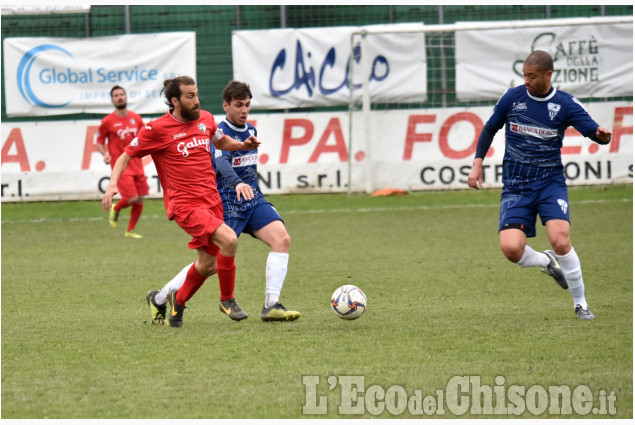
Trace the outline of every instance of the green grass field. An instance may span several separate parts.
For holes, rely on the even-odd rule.
[[[259,316],[264,296],[264,268],[268,247],[244,234],[238,241],[236,298],[251,317],[234,323],[218,311],[218,280],[214,275],[189,302],[181,330],[151,325],[145,298],[147,290],[160,288],[196,256],[187,248],[188,236],[164,216],[162,200],[148,200],[137,230],[145,239],[131,240],[122,237],[130,210],[122,212],[119,229],[111,230],[98,202],[2,204],[2,418],[329,418],[391,417],[418,418],[418,410],[402,409],[396,384],[410,397],[420,390],[423,396],[446,392],[456,376],[480,377],[480,383],[506,395],[515,385],[536,396],[539,386],[589,387],[593,397],[587,413],[538,409],[540,417],[633,417],[633,185],[571,188],[572,242],[581,259],[589,306],[598,319],[587,323],[575,318],[571,295],[536,268],[521,269],[505,260],[497,244],[499,190],[418,193],[394,197],[330,195],[268,196],[283,216],[292,239],[290,265],[281,300],[288,308],[301,311],[303,317],[292,323],[262,323]],[[354,322],[338,319],[329,308],[330,295],[339,285],[358,284],[368,296],[369,310]],[[434,417],[513,417],[516,413],[479,415],[472,393],[464,392],[471,408],[464,413],[447,408],[428,411]],[[364,409],[361,414],[340,414],[339,407],[350,401],[350,388],[344,388],[349,375],[365,379],[353,404]],[[543,226],[529,244],[539,251],[549,248]],[[602,395],[616,395],[613,414],[601,407]],[[302,409],[318,402],[327,414],[307,415]],[[303,376],[319,377],[317,387],[303,385]],[[530,408],[519,411],[521,417],[535,417]]]

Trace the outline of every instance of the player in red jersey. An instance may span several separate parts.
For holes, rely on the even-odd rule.
[[[104,157],[104,162],[114,167],[116,161],[130,142],[136,137],[138,132],[143,126],[143,120],[139,115],[127,109],[127,96],[125,90],[119,86],[114,86],[111,90],[111,100],[116,109],[112,113],[104,117],[99,128],[96,147]],[[130,221],[124,236],[134,238],[142,238],[142,235],[133,232],[143,210],[143,197],[148,195],[149,190],[141,159],[133,158],[119,180],[117,187],[122,198],[109,210],[109,223],[115,229],[118,224],[119,213],[123,208],[131,207]]]
[[[208,277],[217,272],[217,257],[219,253],[225,257],[234,257],[237,249],[237,237],[235,232],[223,222],[223,208],[216,184],[216,178],[211,161],[210,142],[218,149],[227,150],[255,149],[261,144],[253,135],[243,143],[224,135],[218,128],[212,114],[201,109],[195,82],[191,77],[182,76],[165,80],[162,91],[169,106],[168,113],[146,125],[126,148],[115,164],[102,204],[104,210],[110,210],[112,199],[117,190],[117,182],[131,159],[151,154],[164,192],[164,202],[168,218],[174,221],[193,238],[187,246],[198,251],[198,257],[187,273],[185,283],[177,290],[172,291],[167,295],[170,302],[169,322],[172,327],[180,327],[186,302],[192,297]],[[147,296],[148,302],[158,310],[153,323],[163,323],[166,313],[165,300],[156,300],[152,290]]]

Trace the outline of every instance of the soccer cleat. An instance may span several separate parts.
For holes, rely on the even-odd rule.
[[[247,318],[248,314],[238,305],[234,298],[231,298],[220,302],[219,307],[220,311],[224,313],[229,316],[232,320],[239,321]]]
[[[595,319],[595,316],[588,310],[588,306],[586,310],[579,304],[578,303],[575,307],[575,312],[578,318],[578,319],[585,320],[590,320]]]
[[[168,297],[171,307],[169,313],[169,322],[171,327],[182,327],[183,310],[187,307],[179,305],[176,300],[176,296],[177,290],[170,290]]]
[[[125,233],[125,237],[137,239],[139,239],[143,238],[143,236],[139,234],[131,232],[126,231]]]
[[[165,318],[167,309],[165,305],[158,305],[155,300],[156,294],[160,291],[156,290],[152,290],[147,293],[146,298],[151,313],[152,323],[158,325],[164,325]]]
[[[565,278],[560,265],[557,260],[554,251],[550,250],[547,250],[542,253],[546,254],[549,260],[549,264],[541,269],[541,271],[553,277],[560,286],[564,289],[568,289],[568,285]]]
[[[296,311],[290,311],[285,308],[281,303],[278,302],[268,308],[263,307],[261,317],[262,321],[291,321],[295,320],[300,317],[300,313]]]
[[[118,224],[119,212],[114,210],[114,206],[112,206],[110,211],[109,214],[109,224],[110,224],[112,228],[117,228]]]

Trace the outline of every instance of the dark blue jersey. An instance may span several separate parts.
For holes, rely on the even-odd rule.
[[[258,150],[222,151],[214,148],[213,157],[213,164],[217,177],[218,190],[222,201],[226,216],[233,211],[243,211],[254,207],[263,195],[258,184],[257,166],[258,158]],[[243,142],[252,135],[256,136],[257,132],[254,126],[248,123],[242,128],[231,124],[226,118],[218,124],[218,128],[237,141]],[[237,199],[236,185],[241,182],[250,185],[254,193],[254,198],[251,200]]]
[[[554,179],[564,181],[564,169],[561,158],[561,150],[565,131],[570,125],[586,137],[603,144],[595,135],[598,124],[594,121],[576,98],[565,92],[559,91],[554,88],[544,97],[536,97],[529,94],[524,85],[509,90],[500,98],[484,128],[484,134],[492,137],[504,124],[506,145],[503,163],[503,186],[508,189],[523,188],[541,184],[548,180]],[[483,157],[489,146],[485,147],[479,138],[479,146],[477,150],[477,157]]]

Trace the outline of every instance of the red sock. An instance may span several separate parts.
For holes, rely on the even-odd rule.
[[[128,230],[126,231],[130,232],[134,229],[141,215],[143,208],[143,204],[133,204],[131,208],[131,213],[128,228]]]
[[[217,268],[219,280],[221,297],[220,298],[221,302],[228,300],[226,299],[234,298],[235,276],[236,267],[234,260],[235,257],[226,257],[219,253],[217,256]]]
[[[176,296],[176,300],[179,305],[184,306],[187,301],[192,297],[203,284],[207,277],[203,277],[198,271],[195,266],[195,262],[190,268],[187,273],[185,281],[182,286],[178,290]]]
[[[119,211],[129,206],[131,206],[130,205],[127,200],[128,199],[120,199],[114,207],[113,209],[118,212]]]

